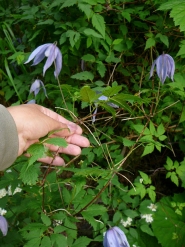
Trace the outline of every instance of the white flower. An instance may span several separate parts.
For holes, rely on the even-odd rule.
[[[2,216],[6,214],[8,212],[4,209],[0,208],[0,215]]]
[[[141,177],[139,180],[139,181],[142,185],[143,180]]]
[[[55,219],[53,223],[54,226],[62,225],[63,221],[61,220],[57,220]]]
[[[13,170],[10,169],[6,170],[6,173],[11,173],[12,171]]]
[[[7,193],[6,188],[5,190],[4,188],[0,190],[0,198],[4,198],[2,197],[6,196]]]
[[[148,208],[152,211],[156,211],[157,209],[157,205],[156,205],[152,203],[148,206],[146,207]]]
[[[122,218],[120,222],[124,227],[130,226],[132,221],[132,218],[128,217],[126,221],[125,222]]]
[[[153,219],[152,214],[143,214],[145,215],[141,215],[141,218],[145,219],[146,222],[149,223],[153,222]]]
[[[13,193],[11,187],[11,186],[12,185],[8,186],[8,190],[7,193],[9,196],[14,195],[17,193],[22,191],[23,190],[19,187],[16,187]]]

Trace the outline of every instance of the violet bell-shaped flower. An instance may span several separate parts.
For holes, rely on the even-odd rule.
[[[8,224],[6,219],[4,218],[6,217],[0,216],[0,229],[4,237],[5,235],[6,237],[8,230]]]
[[[58,77],[62,67],[62,56],[61,52],[54,42],[54,44],[50,43],[46,43],[48,44],[44,44],[36,48],[30,55],[28,59],[24,64],[29,63],[32,59],[33,61],[32,67],[34,65],[35,65],[39,64],[46,56],[47,58],[47,59],[43,69],[43,76],[44,76],[47,69],[54,63],[55,67],[55,69],[54,73],[55,77]]]
[[[153,75],[155,64],[156,66],[156,71],[159,78],[162,83],[163,84],[167,77],[172,79],[171,80],[173,81],[173,78],[175,70],[175,64],[174,60],[170,55],[166,54],[161,54],[153,63],[150,72],[150,79]]]
[[[130,246],[124,233],[120,228],[115,226],[115,227],[110,228],[106,233],[104,237],[103,244],[104,247],[130,247]]]
[[[43,88],[45,96],[48,97],[46,91],[46,89],[43,82],[41,81],[42,80],[36,79],[32,84],[30,88],[30,94],[33,93],[34,93],[35,97],[39,92],[41,87]]]
[[[98,105],[99,104],[95,103],[96,108],[95,109],[94,114],[93,112],[92,122],[93,124],[96,120],[96,117]],[[107,101],[108,99],[108,97],[103,95],[99,97],[98,100],[101,101]],[[109,102],[107,102],[107,106],[108,105],[114,108],[119,108],[119,106],[113,103]]]

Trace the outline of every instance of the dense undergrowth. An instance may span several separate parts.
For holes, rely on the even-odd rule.
[[[35,158],[42,154],[42,143],[30,147],[31,158],[19,157],[11,169],[1,173],[0,189],[0,208],[10,225],[7,237],[0,236],[0,242],[2,247],[41,246],[45,247],[88,246],[102,246],[103,234],[110,226],[119,226],[125,233],[131,247],[157,247],[181,247],[185,245],[185,162],[184,158],[185,144],[185,92],[184,60],[185,56],[184,23],[185,5],[184,1],[148,0],[127,1],[121,0],[68,0],[38,1],[20,0],[8,1],[0,0],[0,86],[0,103],[7,106],[25,103],[34,98],[37,103],[52,109],[81,125],[92,146],[84,149],[79,157],[64,156],[66,167],[53,167],[38,163]],[[24,64],[31,52],[39,45],[56,42],[63,55],[62,69],[58,79],[54,75],[54,64],[43,77],[43,61],[35,66]],[[163,53],[172,56],[175,61],[175,72],[173,83],[168,77],[162,84],[156,73],[149,79],[151,66],[155,59]],[[48,98],[45,94],[42,86],[35,98],[33,93],[29,94],[30,86],[37,78],[44,83]]]

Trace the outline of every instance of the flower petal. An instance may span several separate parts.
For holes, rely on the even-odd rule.
[[[150,76],[149,79],[153,76],[154,68],[156,64],[156,60],[155,60],[152,65],[150,72]]]
[[[125,247],[130,247],[130,246],[124,233],[119,227],[113,227],[114,229],[117,233],[117,235],[118,233],[121,240],[121,244],[123,244],[120,246]]]
[[[58,48],[59,47],[55,47],[58,49],[58,52],[55,63],[55,68],[56,66],[54,73],[55,77],[59,77],[57,76],[59,75],[62,68],[62,54]]]
[[[28,59],[24,64],[28,63],[39,53],[42,48],[43,50],[43,48],[48,46],[48,44],[44,44],[40,46],[35,49],[30,55]]]
[[[47,46],[43,47],[37,54],[34,59],[32,66],[36,65],[42,61],[45,57],[45,52],[47,49],[49,45],[50,47],[50,44],[47,44]]]
[[[0,229],[2,232],[3,236],[6,236],[8,231],[8,224],[6,219],[4,218],[6,217],[0,216]]]
[[[57,45],[51,44],[47,49],[45,52],[45,56],[47,56],[48,57],[44,66],[43,71],[43,76],[44,76],[46,71],[52,64],[56,58],[58,53],[57,54],[58,50],[57,51],[58,47],[55,46]]]

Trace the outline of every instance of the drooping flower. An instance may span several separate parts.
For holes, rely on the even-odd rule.
[[[175,64],[174,60],[170,55],[166,54],[161,54],[153,63],[150,72],[150,79],[153,75],[155,65],[156,67],[156,71],[159,78],[162,83],[163,84],[167,77],[172,79],[171,80],[173,81],[173,78],[175,70]]]
[[[94,114],[93,112],[92,122],[94,123],[96,119],[97,109],[98,105],[99,104],[95,103],[96,108],[95,109]],[[107,101],[108,99],[108,97],[103,95],[99,97],[98,100],[101,101]],[[108,105],[114,108],[119,108],[119,106],[113,103],[109,102],[107,102],[107,106]]]
[[[30,93],[34,93],[35,97],[39,92],[41,87],[43,88],[45,96],[48,97],[46,91],[46,89],[43,82],[41,80],[37,79],[32,83],[32,84],[30,88]]]
[[[103,242],[103,246],[106,247],[130,247],[130,246],[124,233],[120,228],[115,226],[115,227],[110,228],[105,234]]]
[[[5,235],[6,237],[8,230],[8,224],[6,219],[4,218],[6,217],[0,216],[0,229],[4,237]]]
[[[43,76],[44,76],[47,69],[54,63],[55,65],[55,69],[54,74],[56,78],[59,74],[61,70],[62,66],[62,56],[61,52],[54,42],[54,44],[50,43],[46,43],[48,44],[44,44],[36,48],[31,54],[25,64],[30,62],[32,59],[33,61],[32,67],[34,65],[36,65],[42,61],[46,56],[47,58],[47,59],[43,69]]]

